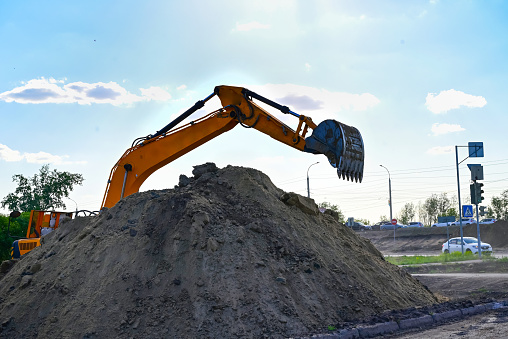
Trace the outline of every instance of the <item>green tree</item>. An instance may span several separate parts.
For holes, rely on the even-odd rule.
[[[10,259],[10,251],[14,240],[21,237],[26,236],[26,231],[28,226],[30,213],[22,213],[20,217],[13,219],[11,219],[9,228],[9,216],[0,215],[0,261]]]
[[[440,196],[436,196],[437,202],[437,210],[438,216],[445,216],[447,215],[447,211],[451,208],[452,204],[452,200],[447,197],[447,193],[441,193],[441,195]]]
[[[13,181],[19,183],[14,193],[9,193],[1,202],[2,207],[6,207],[10,210],[30,211],[31,210],[46,210],[66,207],[62,198],[66,198],[73,189],[74,185],[81,185],[84,179],[81,174],[74,174],[67,172],[60,172],[56,170],[50,171],[49,165],[45,165],[39,170],[39,174],[36,174],[32,177],[26,177],[22,175],[13,175]]]
[[[419,201],[417,206],[416,207],[419,218],[420,221],[426,226],[430,225],[430,224],[427,219],[427,215],[425,211],[424,206],[421,201]]]
[[[428,223],[429,225],[435,222],[437,222],[437,218],[439,210],[440,199],[438,195],[432,193],[431,197],[427,198],[424,203],[423,206],[423,210],[425,214],[425,219]]]
[[[447,210],[446,214],[442,215],[438,215],[441,216],[455,216],[458,221],[459,216],[456,208],[452,207],[451,207]]]
[[[485,217],[490,218],[496,218],[496,214],[495,214],[493,209],[492,206],[489,206],[486,211],[486,213]]]
[[[506,190],[502,192],[500,197],[498,197],[494,196],[491,201],[491,208],[489,208],[495,216],[497,219],[508,220],[508,190]]]
[[[401,210],[400,214],[398,219],[401,219],[398,221],[402,224],[406,225],[413,220],[416,214],[416,208],[414,204],[412,203],[406,203]]]

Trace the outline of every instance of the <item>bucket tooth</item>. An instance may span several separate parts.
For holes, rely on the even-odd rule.
[[[337,169],[338,177],[343,179],[358,182],[363,180],[364,158],[364,147],[361,135],[357,129],[334,120],[326,120],[322,122],[313,130],[312,135],[305,139],[306,143],[304,151],[315,154],[322,154],[326,155],[331,165]]]

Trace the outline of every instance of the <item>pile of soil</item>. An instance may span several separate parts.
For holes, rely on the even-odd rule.
[[[338,327],[352,320],[388,310],[429,305],[436,302],[435,296],[417,280],[401,269],[388,263],[371,243],[335,220],[331,213],[320,213],[313,200],[277,189],[267,176],[257,170],[230,166],[219,170],[213,163],[196,166],[191,179],[181,175],[179,185],[173,189],[143,192],[129,196],[96,217],[77,218],[63,223],[57,230],[45,236],[43,244],[15,263],[9,261],[2,264],[0,282],[0,338],[62,337],[83,338],[224,338],[232,337],[271,338],[302,336],[322,331],[330,325]]]

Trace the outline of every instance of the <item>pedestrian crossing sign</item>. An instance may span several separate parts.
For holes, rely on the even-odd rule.
[[[473,218],[473,206],[471,205],[464,205],[462,206],[463,212],[463,217]]]

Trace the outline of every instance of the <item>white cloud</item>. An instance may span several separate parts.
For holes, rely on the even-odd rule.
[[[316,122],[320,122],[326,119],[344,120],[344,116],[337,114],[342,111],[365,111],[379,104],[380,100],[372,94],[368,93],[364,93],[358,94],[342,92],[333,92],[323,89],[291,84],[268,84],[259,86],[251,85],[246,85],[245,87],[261,95],[282,105],[286,105],[293,111],[299,114],[310,116]],[[295,121],[287,115],[277,115],[278,118],[289,124]],[[257,104],[266,108],[269,112],[273,112],[273,108],[268,107],[258,101],[255,100]]]
[[[159,87],[155,87],[153,86],[146,89],[140,88],[143,97],[148,98],[150,99],[148,100],[161,101],[166,101],[171,99],[171,95],[166,91]]]
[[[460,126],[461,125],[455,124],[449,124],[443,123],[445,124],[434,123],[432,126],[431,130],[434,136],[436,136],[454,132],[458,132],[466,130]]]
[[[297,98],[307,98],[316,103],[320,103],[320,107],[316,107],[300,108],[303,110],[314,110],[318,108],[328,111],[337,111],[346,110],[363,111],[375,106],[381,101],[373,95],[369,93],[356,94],[344,92],[333,92],[323,89],[291,84],[268,84],[261,86],[254,86],[252,90],[256,91],[254,88],[258,89],[260,95],[266,96],[270,95],[274,100],[282,104],[290,105]]]
[[[160,87],[151,87],[147,89],[140,89],[141,96],[128,92],[125,88],[114,82],[105,83],[101,82],[93,83],[75,82],[64,85],[64,80],[47,79],[42,78],[31,80],[19,87],[13,89],[13,90],[0,93],[0,101],[21,103],[26,104],[53,103],[59,104],[64,103],[77,103],[81,105],[89,105],[93,103],[111,104],[116,106],[151,100],[164,101],[171,99],[171,95]]]
[[[1,144],[0,145],[0,159],[9,162],[21,161],[23,158],[19,151],[16,151],[11,149],[5,145]]]
[[[311,65],[309,63],[305,63],[305,68],[308,73],[311,69]]]
[[[437,95],[434,93],[428,93],[425,104],[427,107],[427,109],[436,114],[444,113],[450,110],[459,108],[462,106],[473,108],[474,107],[481,107],[486,106],[487,102],[485,98],[481,96],[476,96],[452,89],[448,90],[442,91]]]
[[[187,86],[184,84],[182,85],[178,87],[177,88],[178,91],[187,89]]]
[[[236,27],[232,30],[233,32],[238,31],[236,32],[243,31],[247,31],[263,29],[268,29],[272,26],[268,24],[264,24],[254,21],[252,22],[246,23],[244,24],[236,23]]]
[[[16,162],[25,160],[27,163],[48,164],[85,164],[87,161],[67,161],[68,155],[59,156],[44,152],[41,151],[37,153],[25,153],[21,154],[19,151],[10,149],[7,145],[0,144],[0,159],[9,162]]]
[[[453,152],[454,150],[454,146],[437,146],[427,150],[428,155],[429,154],[434,155],[449,154]]]

